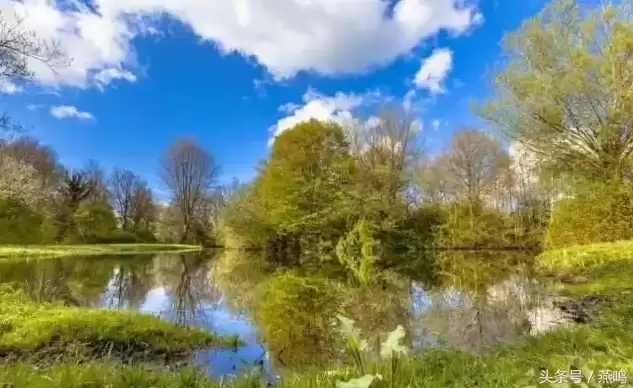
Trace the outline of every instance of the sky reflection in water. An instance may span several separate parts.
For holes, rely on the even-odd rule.
[[[214,254],[167,255],[117,258],[80,258],[0,263],[0,282],[16,282],[35,299],[43,301],[60,301],[72,305],[135,310],[184,324],[201,326],[222,334],[239,336],[245,343],[237,349],[215,349],[196,352],[194,357],[196,364],[203,366],[211,376],[232,375],[254,367],[261,368],[270,376],[280,368],[280,355],[271,355],[255,318],[258,301],[247,301],[247,294],[253,291],[253,279],[238,279],[233,271],[228,278],[226,268],[221,270],[216,267],[224,262]],[[556,318],[537,284],[524,274],[505,274],[473,287],[444,286],[431,288],[411,279],[397,278],[389,287],[378,290],[367,290],[367,295],[375,294],[377,298],[384,298],[387,291],[400,302],[379,307],[385,314],[379,319],[362,315],[364,305],[350,313],[352,319],[356,319],[364,334],[372,338],[391,331],[399,324],[405,325],[409,334],[410,346],[419,351],[427,346],[448,345],[466,348],[477,348],[508,340],[527,332],[540,330]],[[285,364],[293,363],[291,358]]]

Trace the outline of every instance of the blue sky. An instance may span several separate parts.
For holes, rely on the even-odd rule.
[[[90,158],[99,160],[107,169],[117,166],[133,169],[158,189],[157,160],[170,141],[182,135],[195,137],[213,151],[223,170],[222,182],[235,176],[245,181],[253,176],[257,162],[267,156],[269,140],[273,133],[307,117],[339,117],[393,98],[399,102],[409,98],[419,110],[430,153],[442,147],[455,129],[461,126],[484,126],[470,111],[470,103],[489,94],[487,71],[501,59],[499,41],[505,32],[516,29],[524,18],[535,15],[545,4],[541,0],[465,2],[449,0],[398,0],[388,4],[380,0],[269,0],[208,1],[207,5],[191,0],[96,0],[89,9],[80,3],[61,4],[45,0],[0,0],[0,10],[26,15],[25,24],[43,37],[53,35],[74,59],[70,66],[51,76],[50,71],[33,63],[36,76],[32,85],[2,85],[1,102],[11,115],[31,128],[30,133],[56,149],[63,163],[77,167]],[[269,8],[259,9],[264,2]]]

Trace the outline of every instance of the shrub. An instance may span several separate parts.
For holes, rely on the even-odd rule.
[[[0,199],[0,244],[35,244],[40,242],[41,238],[41,229],[44,219],[42,215],[36,212],[19,199]]]
[[[573,197],[560,200],[555,203],[547,231],[546,244],[550,247],[563,247],[575,245],[582,245],[600,242],[610,242],[629,239],[633,238],[633,191],[625,185],[616,183],[601,183],[597,182],[583,185],[574,190]]]

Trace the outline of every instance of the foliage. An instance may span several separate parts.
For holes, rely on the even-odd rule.
[[[83,202],[78,208],[74,215],[78,233],[81,239],[83,240],[92,235],[105,235],[115,230],[117,226],[115,216],[112,208],[104,198],[93,202]]]
[[[395,257],[402,257],[406,254],[419,255],[421,252],[434,246],[438,243],[443,228],[447,218],[446,209],[438,204],[428,203],[424,203],[408,212],[408,214],[401,219],[397,221],[393,228],[378,231],[378,237],[386,253],[382,259],[384,265],[389,265],[390,258]]]
[[[457,202],[448,206],[446,213],[446,221],[442,229],[442,235],[440,239],[440,246],[447,247],[501,247],[511,245],[503,233],[506,225],[506,221],[503,214],[492,209],[486,209],[480,201],[474,202]]]
[[[327,280],[316,277],[304,277],[288,271],[275,276],[263,285],[263,292],[255,316],[270,351],[277,356],[280,362],[295,367],[308,364],[313,365],[319,361],[325,362],[334,356],[334,331],[331,325],[332,320],[338,311],[339,301],[332,286]]]
[[[45,192],[38,181],[37,170],[31,165],[21,162],[13,157],[5,149],[0,149],[0,199],[18,199],[28,206],[35,208],[44,200]]]
[[[41,232],[43,221],[42,215],[37,213],[31,208],[20,200],[11,198],[0,198],[0,244],[18,243],[19,244],[32,244],[41,242],[42,236]]]
[[[336,256],[343,267],[350,271],[356,280],[361,284],[366,285],[374,280],[376,269],[376,263],[380,258],[381,251],[379,242],[374,237],[375,230],[368,221],[363,219],[356,223],[353,229],[340,239],[336,247]]]
[[[340,206],[343,195],[342,191],[349,179],[350,159],[344,133],[340,126],[312,120],[298,125],[276,137],[269,159],[262,170],[261,181],[258,187],[267,215],[279,234],[291,234],[300,232],[306,234],[327,232],[341,222],[344,215]]]
[[[626,1],[586,7],[576,0],[555,0],[536,16],[524,22],[520,29],[505,37],[504,43],[507,65],[497,74],[494,82],[496,89],[495,93],[481,109],[481,113],[498,129],[523,143],[538,153],[541,162],[562,172],[592,180],[619,179],[628,174],[633,148],[633,133],[630,125],[633,100],[627,84],[633,75],[633,64],[628,58],[633,46],[633,27],[630,4]]]
[[[572,196],[560,200],[555,203],[551,218],[547,230],[547,245],[551,247],[561,247],[574,245],[623,240],[633,238],[633,192],[629,186],[618,183],[598,182],[581,184],[572,192]]]

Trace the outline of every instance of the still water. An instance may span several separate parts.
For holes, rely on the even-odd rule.
[[[318,289],[302,295],[301,284],[292,285],[283,292],[261,292],[279,274],[260,261],[243,253],[214,251],[201,253],[51,259],[0,262],[0,283],[15,283],[35,300],[77,306],[131,310],[153,315],[184,325],[197,325],[221,334],[238,335],[245,343],[237,349],[210,349],[197,352],[193,360],[214,377],[236,374],[257,366],[270,376],[284,369],[328,364],[340,357],[340,337],[331,323],[334,315],[340,313],[355,320],[370,345],[377,345],[385,334],[402,324],[407,331],[408,345],[416,352],[430,346],[453,346],[473,350],[544,331],[557,324],[563,318],[531,274],[529,254],[501,253],[480,254],[464,252],[444,253],[439,268],[384,274],[375,286],[357,287],[342,279],[334,280],[323,293],[328,295],[323,304]]]

